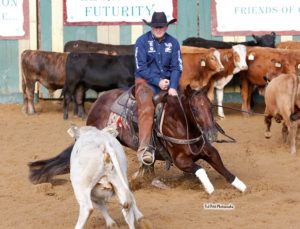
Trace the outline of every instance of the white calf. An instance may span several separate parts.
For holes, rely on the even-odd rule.
[[[139,220],[144,216],[138,209],[134,197],[129,188],[126,172],[127,170],[127,160],[122,146],[114,136],[106,131],[91,127],[86,126],[81,128],[71,127],[71,131],[77,139],[72,150],[70,162],[70,176],[74,192],[77,200],[80,206],[80,212],[75,229],[83,228],[87,221],[94,207],[100,210],[108,227],[116,225],[115,221],[109,215],[105,204],[107,200],[115,194],[118,198],[122,207],[122,212],[127,223],[130,229],[133,229],[135,220]]]

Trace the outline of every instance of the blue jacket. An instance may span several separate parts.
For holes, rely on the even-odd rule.
[[[160,42],[153,37],[151,30],[138,38],[135,45],[135,62],[136,66],[135,77],[141,77],[145,79],[150,85],[154,86],[155,92],[157,92],[160,90],[158,86],[160,79],[170,79],[170,88],[178,89],[180,77],[182,72],[182,61],[179,42],[175,38],[166,33],[162,41]]]

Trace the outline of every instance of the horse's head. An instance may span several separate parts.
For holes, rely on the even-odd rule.
[[[188,85],[185,90],[184,93],[185,100],[187,105],[186,108],[187,114],[189,114],[189,119],[194,119],[198,127],[204,134],[206,138],[209,142],[213,142],[216,141],[218,131],[214,120],[213,111],[213,106],[207,96],[207,87],[204,87],[199,90],[194,90]]]

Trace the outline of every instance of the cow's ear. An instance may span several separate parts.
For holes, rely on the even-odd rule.
[[[274,37],[276,37],[276,33],[273,31],[272,30],[271,35]]]
[[[224,55],[224,60],[227,62],[229,62],[229,59],[231,59],[233,55],[232,53],[227,53],[229,54]]]

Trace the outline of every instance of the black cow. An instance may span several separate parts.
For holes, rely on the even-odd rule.
[[[65,44],[64,48],[64,52],[88,52],[88,53],[92,52],[105,54],[112,55],[134,55],[134,45],[117,45],[107,44],[82,40],[73,40],[75,41],[70,41]]]
[[[95,53],[69,53],[66,63],[66,78],[63,90],[64,100],[64,119],[68,119],[68,108],[73,96],[78,106],[78,116],[84,118],[85,116],[84,104],[85,96],[85,91],[88,89],[92,89],[98,92],[104,91],[116,88],[128,87],[134,84],[134,72],[135,68],[134,57],[133,55],[122,55],[118,56]]]
[[[252,35],[253,39],[255,40],[240,42],[229,42],[213,40],[209,40],[199,37],[190,37],[186,39],[182,42],[182,45],[186,46],[190,46],[206,48],[211,48],[224,49],[233,48],[231,47],[238,44],[242,44],[248,46],[253,46],[270,47],[274,48],[275,46],[275,40],[276,36],[275,32],[271,32],[271,34],[266,34],[262,36],[257,36],[253,34]]]

